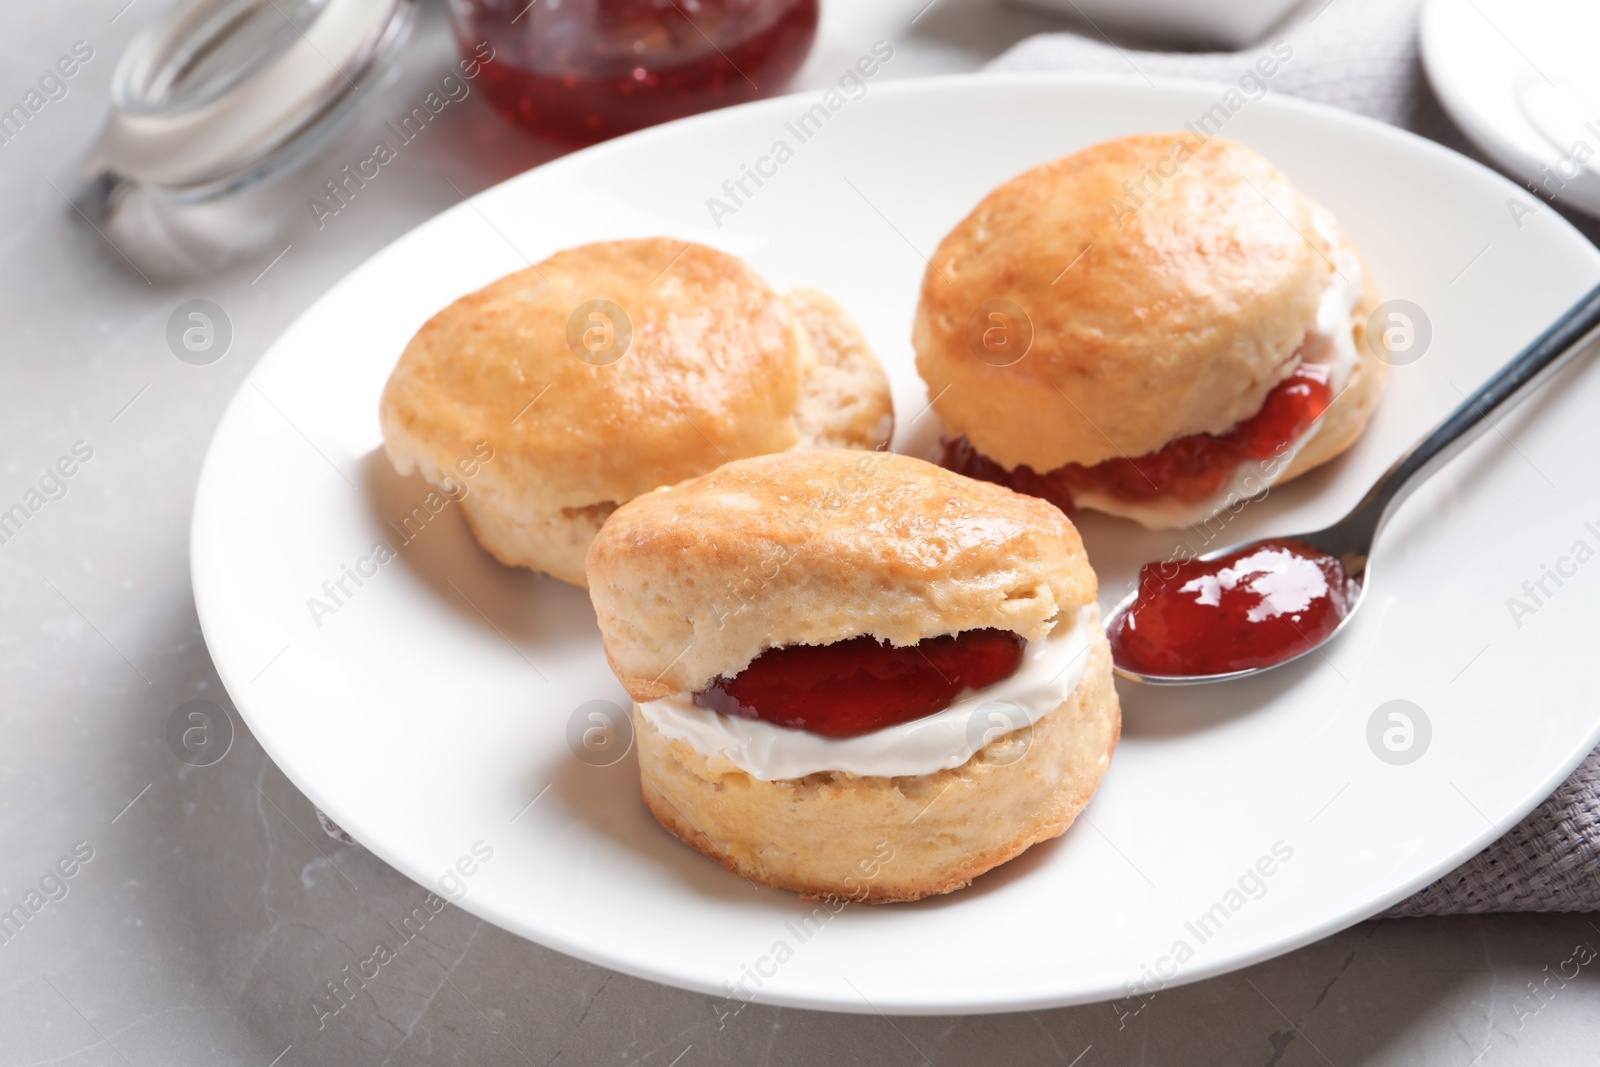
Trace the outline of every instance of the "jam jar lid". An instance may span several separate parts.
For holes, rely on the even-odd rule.
[[[130,43],[113,74],[110,115],[99,139],[84,161],[84,176],[177,189],[224,188],[257,176],[334,129],[408,37],[415,0],[182,0]]]

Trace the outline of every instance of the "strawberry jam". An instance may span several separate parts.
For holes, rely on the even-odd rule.
[[[867,635],[823,646],[791,646],[765,651],[732,679],[720,678],[694,697],[694,703],[726,715],[757,719],[781,726],[836,738],[853,737],[928,716],[949,706],[962,692],[990,685],[1014,674],[1021,661],[1026,642],[1014,632],[982,629],[925,639],[912,646],[894,647]]]
[[[455,0],[450,6],[463,55],[471,56],[481,44],[493,48],[492,58],[483,64],[482,88],[489,103],[513,122],[566,140],[587,143],[704,110],[737,104],[776,92],[799,70],[816,37],[820,0]]]
[[[1224,435],[1196,434],[1174,439],[1158,451],[1131,459],[1118,457],[1087,467],[1072,462],[1041,475],[1025,465],[1009,471],[977,452],[964,437],[945,442],[942,466],[977,479],[994,482],[1052,502],[1071,515],[1075,493],[1098,492],[1129,503],[1171,498],[1184,503],[1198,503],[1214,497],[1230,483],[1241,463],[1279,458],[1326,411],[1333,398],[1328,366],[1301,362],[1293,372],[1269,392],[1260,410]]]
[[[1160,676],[1206,676],[1278,664],[1319,644],[1347,616],[1357,591],[1338,560],[1303,542],[1283,539],[1262,542],[1216,559],[1148,564],[1141,569],[1137,602],[1114,623],[1109,636],[1116,665],[1141,673]]]

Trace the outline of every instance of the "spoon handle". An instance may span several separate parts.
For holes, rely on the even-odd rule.
[[[1345,544],[1365,555],[1385,522],[1413,490],[1489,428],[1491,415],[1500,410],[1509,410],[1581,352],[1600,326],[1600,287],[1596,287],[1582,298],[1398,460],[1376,482],[1361,501],[1335,528]]]

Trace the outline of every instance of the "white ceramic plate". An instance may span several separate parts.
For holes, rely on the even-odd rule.
[[[1125,736],[1102,789],[1074,829],[955,895],[914,905],[848,909],[799,925],[813,910],[786,893],[755,888],[668,837],[640,805],[632,756],[600,769],[576,758],[568,740],[574,713],[589,700],[626,701],[607,669],[585,592],[492,562],[448,505],[342,604],[315,619],[307,602],[397,531],[428,489],[394,475],[379,451],[378,394],[400,350],[424,319],[456,297],[561,248],[596,239],[667,233],[744,255],[779,288],[809,284],[831,292],[856,314],[894,377],[901,450],[927,454],[937,435],[907,342],[925,252],[992,186],[1030,166],[1116,135],[1177,127],[1215,105],[1220,87],[1029,75],[874,85],[801,146],[786,126],[811,100],[783,98],[659,128],[573,155],[495,187],[418,228],[350,274],[283,335],[227,409],[202,474],[193,526],[193,584],[203,629],[228,692],[267,751],[312,800],[385,861],[489,921],[575,956],[663,982],[723,995],[738,982],[764,1002],[838,1010],[913,1013],[999,1011],[1084,1002],[1219,973],[1300,946],[1385,908],[1472,854],[1548,794],[1595,743],[1600,719],[1589,674],[1600,563],[1562,561],[1579,539],[1600,547],[1600,472],[1590,446],[1600,372],[1579,368],[1502,424],[1410,502],[1381,542],[1369,605],[1329,654],[1249,683],[1164,692],[1123,685]],[[1399,368],[1373,427],[1344,460],[1242,511],[1225,538],[1312,528],[1338,515],[1403,448],[1600,277],[1600,254],[1549,209],[1514,224],[1507,181],[1430,143],[1344,113],[1269,97],[1234,114],[1224,132],[1261,149],[1345,221],[1387,293],[1425,309],[1432,341],[1422,359]],[[1165,555],[1177,540],[1091,515],[1081,523],[1108,604],[1121,596],[1140,561]],[[1416,704],[1415,762],[1394,766],[1369,748],[1369,719],[1397,698]],[[797,151],[718,229],[706,203],[783,138]],[[1571,572],[1530,615],[1513,620],[1506,601],[1555,565]]]
[[[1591,0],[1429,0],[1422,13],[1419,40],[1429,80],[1449,114],[1478,147],[1524,181],[1566,204],[1600,218],[1600,65],[1595,62],[1600,32],[1600,7]]]

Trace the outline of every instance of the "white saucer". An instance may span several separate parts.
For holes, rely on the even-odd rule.
[[[1421,14],[1420,45],[1428,77],[1445,110],[1479,148],[1524,182],[1562,203],[1600,218],[1600,5],[1591,0],[1429,0]]]

